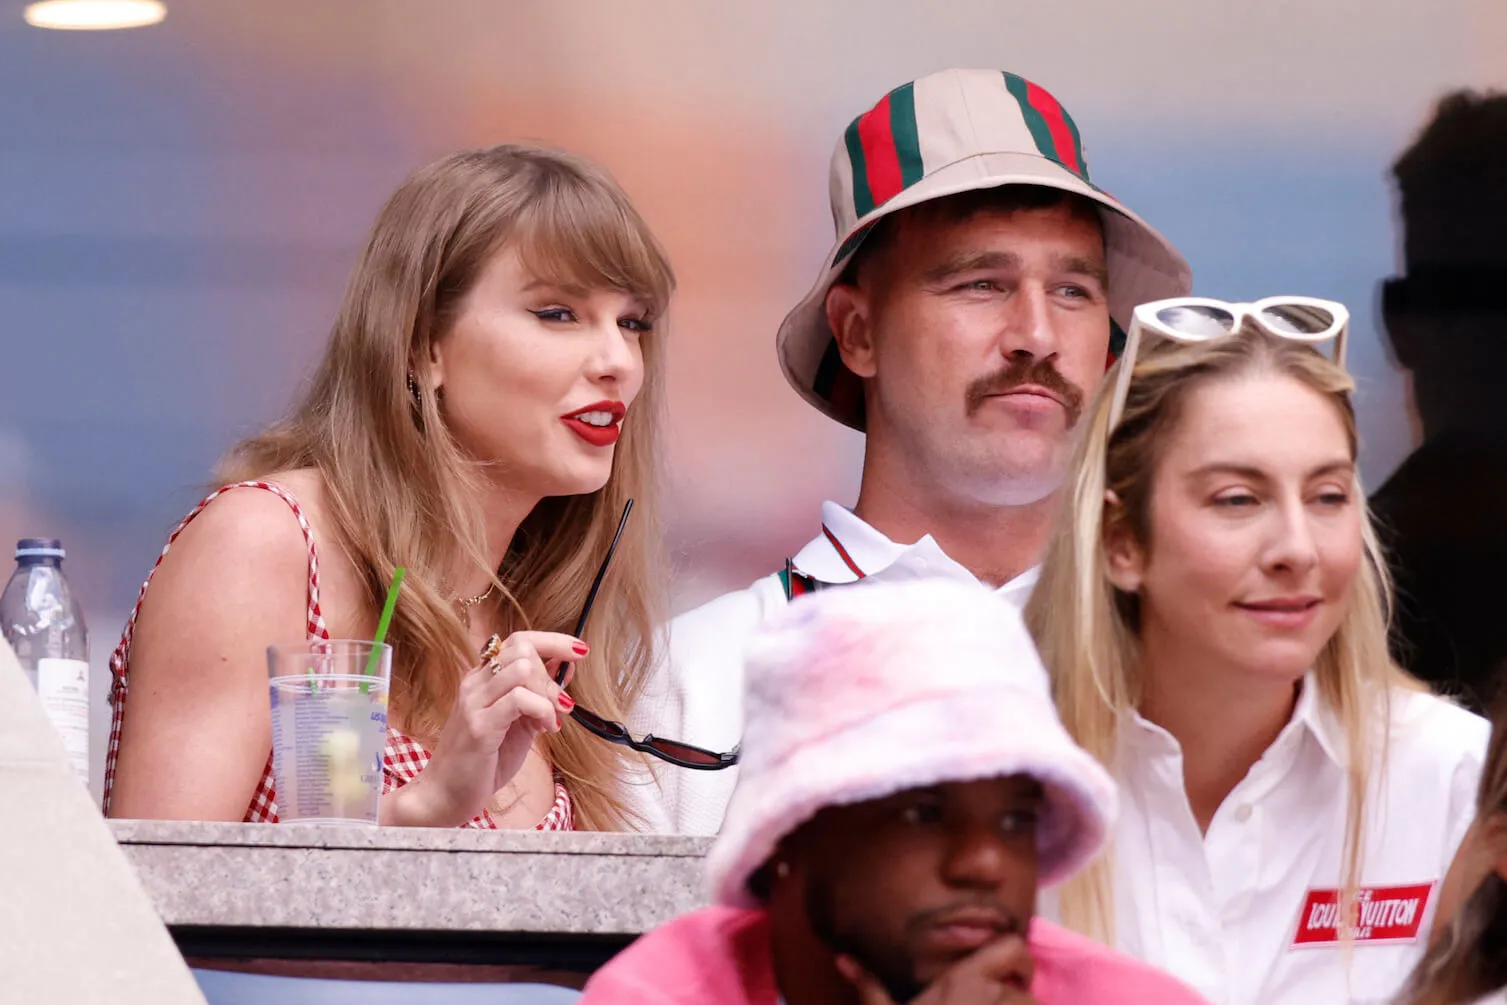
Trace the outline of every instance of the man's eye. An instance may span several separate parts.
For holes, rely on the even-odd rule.
[[[929,803],[914,803],[905,807],[901,812],[901,818],[907,823],[913,825],[922,825],[938,822],[942,817],[942,811],[940,805]]]
[[[1040,814],[1037,809],[1014,811],[1007,813],[1001,818],[1001,830],[1005,833],[1018,833],[1034,829],[1038,825]]]
[[[1259,504],[1259,498],[1246,492],[1217,497],[1214,501],[1214,505],[1224,508],[1245,508]]]

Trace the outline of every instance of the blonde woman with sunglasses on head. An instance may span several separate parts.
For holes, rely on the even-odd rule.
[[[1440,880],[1470,820],[1488,730],[1483,720],[1425,692],[1390,660],[1387,642],[1388,585],[1359,484],[1352,380],[1343,367],[1347,311],[1337,303],[1292,296],[1239,305],[1188,297],[1137,307],[1126,352],[1093,407],[1064,492],[1064,506],[1026,616],[1048,666],[1063,720],[1078,741],[1110,767],[1121,783],[1123,808],[1111,853],[1063,889],[1054,908],[1066,923],[1169,970],[1221,1005],[1385,1002],[1397,991],[1424,946]]]

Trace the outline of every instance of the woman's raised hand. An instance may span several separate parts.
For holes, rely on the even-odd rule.
[[[479,814],[520,769],[537,735],[560,730],[563,716],[571,712],[575,704],[549,672],[563,662],[577,662],[590,651],[580,639],[560,633],[521,631],[502,639],[494,635],[482,651],[480,663],[462,677],[454,707],[434,747],[430,761],[418,778],[392,795],[415,790],[402,798],[404,805],[389,822],[415,826],[460,826]]]

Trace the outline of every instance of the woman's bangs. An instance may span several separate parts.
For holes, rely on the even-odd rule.
[[[537,279],[560,287],[619,291],[642,301],[651,319],[661,317],[669,302],[675,282],[667,259],[641,219],[617,198],[592,186],[552,179],[556,183],[548,186],[520,212],[511,234],[525,268]]]

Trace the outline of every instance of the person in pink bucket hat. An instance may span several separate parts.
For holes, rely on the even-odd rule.
[[[1164,973],[1035,917],[1037,891],[1075,874],[1102,848],[1116,812],[1116,789],[1104,770],[1069,738],[1056,716],[1045,672],[1017,611],[987,591],[940,579],[823,592],[788,605],[754,635],[747,650],[743,772],[705,866],[713,905],[675,920],[639,940],[595,974],[585,988],[584,1005],[914,1005],[1199,1003],[1204,1000]]]
[[[1188,293],[1192,278],[1186,261],[1168,241],[1092,179],[1078,126],[1051,92],[1015,74],[993,69],[950,69],[898,86],[852,122],[839,139],[831,161],[830,192],[836,235],[812,289],[786,317],[776,337],[780,367],[799,396],[826,416],[865,435],[862,481],[856,505],[823,504],[818,535],[780,572],[674,619],[667,664],[647,683],[628,720],[630,730],[683,738],[710,751],[733,751],[742,730],[740,647],[761,620],[796,595],[826,584],[939,576],[994,592],[1018,609],[1029,595],[1048,533],[1076,422],[1122,342],[1135,304]],[[739,770],[660,771],[658,792],[678,832],[715,834]]]

